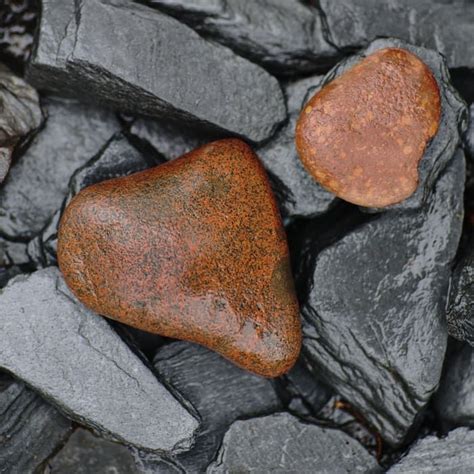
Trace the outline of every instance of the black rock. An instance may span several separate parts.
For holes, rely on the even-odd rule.
[[[474,104],[471,104],[469,110],[470,120],[469,125],[464,137],[465,144],[466,150],[467,155],[474,161]]]
[[[0,348],[0,367],[22,379],[69,417],[113,439],[142,449],[164,453],[188,449],[193,440],[193,434],[199,423],[156,378],[152,373],[127,346],[103,318],[88,310],[76,300],[65,284],[57,268],[50,268],[12,279],[0,294],[2,344]]]
[[[91,185],[105,180],[129,175],[160,163],[158,161],[142,153],[130,143],[121,132],[112,137],[102,149],[85,164],[74,172],[69,182],[67,194],[62,203],[43,230],[28,245],[28,255],[38,268],[57,264],[56,255],[58,224],[63,211],[75,195],[84,188]]]
[[[229,49],[205,40],[190,28],[171,17],[144,6],[118,0],[90,0],[79,2],[72,0],[55,0],[44,3],[39,29],[37,46],[33,53],[27,76],[37,87],[79,96],[86,100],[99,102],[125,112],[178,121],[242,136],[253,142],[260,142],[270,137],[286,116],[284,100],[278,81],[260,67],[236,55]]]
[[[441,114],[438,132],[428,145],[419,164],[419,186],[413,195],[401,202],[383,209],[412,209],[419,208],[427,199],[431,190],[439,175],[453,156],[468,125],[468,117],[466,105],[450,82],[449,74],[444,57],[432,50],[414,46],[398,39],[388,38],[373,41],[367,48],[342,61],[331,70],[323,79],[320,84],[320,88],[345,72],[366,56],[380,49],[394,47],[406,49],[420,58],[431,70],[438,84],[441,98]],[[371,211],[366,208],[362,208],[363,211]]]
[[[333,206],[337,199],[334,195],[322,188],[319,184],[305,169],[297,154],[295,146],[295,128],[298,117],[304,103],[313,93],[321,81],[321,76],[313,76],[288,84],[285,89],[289,118],[288,122],[269,143],[258,149],[257,153],[269,174],[276,195],[279,202],[281,212],[284,217],[311,216],[316,216],[324,213]]]
[[[344,236],[336,226],[332,237],[331,225],[316,220],[316,224],[294,229],[290,235],[300,235],[299,250],[293,257],[302,308],[304,337],[303,352],[312,369],[349,402],[376,428],[389,444],[398,445],[403,441],[416,418],[436,389],[440,378],[447,338],[445,308],[451,267],[460,238],[463,216],[462,196],[465,173],[464,155],[459,151],[437,183],[427,205],[419,211],[385,213],[370,217],[368,222],[357,225]],[[317,242],[329,242],[321,251]]]
[[[225,432],[229,425],[237,419],[243,417],[257,416],[281,410],[282,406],[274,387],[272,381],[249,373],[235,366],[217,354],[197,345],[185,342],[175,342],[158,350],[154,362],[159,378],[176,391],[197,410],[201,420],[201,427],[197,434],[195,442],[191,450],[176,457],[163,460],[137,453],[137,458],[145,472],[202,472],[216,455]]]
[[[65,445],[48,464],[48,474],[140,474],[131,454],[127,448],[123,446],[96,436],[86,430],[78,428],[71,436]]]
[[[340,50],[353,50],[364,46],[375,38],[382,36],[396,37],[414,44],[437,50],[447,58],[449,67],[454,68],[465,67],[474,68],[474,4],[468,1],[456,0],[319,0],[319,5],[326,23],[328,40]]]
[[[474,451],[472,448],[474,444],[474,430],[469,430],[465,428],[459,428],[449,433],[447,437],[441,439],[434,436],[430,436],[423,439],[415,444],[404,458],[388,471],[389,474],[417,474],[421,473],[428,474],[472,474],[474,465]]]
[[[261,65],[275,74],[284,76],[324,70],[331,65],[339,54],[338,50],[327,41],[324,35],[324,24],[319,10],[298,0],[261,0],[257,1],[235,0],[137,0],[143,3],[158,8],[174,16],[179,20],[186,23],[204,36],[227,46],[239,54]]]
[[[120,127],[118,122],[113,114],[104,110],[70,101],[48,98],[43,102],[49,117],[43,130],[35,136],[27,150],[15,163],[0,190],[0,234],[10,240],[28,240],[41,230],[48,220],[61,204],[67,192],[67,184],[73,172],[93,156]]]
[[[474,429],[474,348],[466,344],[461,349],[452,353],[446,362],[443,376],[435,400],[435,407],[439,418],[449,426],[468,426]]]
[[[322,428],[316,425],[304,423],[285,412],[269,416],[234,422],[227,432],[215,462],[209,466],[207,473],[251,472],[304,473],[351,473],[355,472],[374,473],[382,472],[375,459],[356,441],[341,431]]]
[[[16,146],[27,138],[40,127],[43,117],[39,102],[39,98],[37,92],[22,79],[13,74],[8,68],[0,64],[0,104],[1,109],[0,118],[0,184],[4,180],[10,167],[13,152]]]
[[[72,431],[71,422],[65,418],[54,408],[20,382],[15,381],[6,375],[0,373],[0,473],[11,474],[22,474],[36,472],[45,461],[57,450]]]

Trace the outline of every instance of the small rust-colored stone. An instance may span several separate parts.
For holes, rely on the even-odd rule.
[[[128,177],[110,180],[84,189],[70,203],[61,220],[58,239],[58,261],[68,286],[84,304],[101,314],[146,331],[201,344],[218,352],[241,367],[264,376],[273,377],[288,371],[297,359],[301,344],[301,332],[298,307],[292,280],[285,232],[265,173],[253,151],[241,140],[229,139],[211,143],[168,163]]]
[[[418,166],[428,142],[437,132],[441,116],[440,96],[437,83],[430,69],[415,55],[403,49],[387,47],[370,55],[324,87],[312,97],[300,114],[296,129],[296,145],[301,160],[311,175],[324,187],[346,201],[363,206],[381,208],[400,202],[414,193],[418,184]]]

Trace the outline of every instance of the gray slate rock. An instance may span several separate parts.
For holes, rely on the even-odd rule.
[[[474,429],[474,348],[466,344],[462,348],[451,355],[446,362],[443,376],[435,400],[435,408],[440,419],[450,426],[468,426]]]
[[[86,430],[79,428],[74,432],[65,445],[48,464],[48,474],[139,474],[139,471],[130,452],[126,447],[99,437]]]
[[[26,152],[17,160],[0,190],[0,234],[11,240],[26,240],[31,238],[42,229],[48,220],[61,204],[67,192],[67,185],[70,177],[77,168],[83,165],[103,146],[113,133],[121,128],[114,114],[104,110],[70,101],[48,98],[43,102],[49,117],[43,130],[34,138]]]
[[[319,184],[305,169],[297,154],[295,144],[295,127],[300,112],[305,102],[317,88],[322,78],[321,76],[313,76],[288,84],[285,89],[289,116],[289,121],[270,142],[257,150],[258,155],[268,172],[279,203],[281,212],[284,217],[308,217],[320,215],[326,212],[337,202],[337,198],[331,193],[323,189]]]
[[[16,146],[27,138],[40,127],[43,121],[43,115],[40,107],[38,93],[22,79],[13,74],[9,69],[0,63],[0,183],[4,180],[8,172],[11,162],[13,152]]]
[[[88,310],[77,301],[69,291],[56,268],[51,267],[28,276],[19,276],[10,281],[0,294],[0,305],[3,315],[0,321],[0,330],[3,340],[0,350],[0,367],[22,379],[71,418],[108,436],[113,439],[151,451],[168,452],[190,448],[193,433],[199,424],[127,347],[104,319]]]
[[[58,225],[63,211],[75,195],[84,188],[105,180],[125,176],[141,171],[159,163],[146,156],[133,146],[121,132],[112,137],[100,151],[82,166],[74,172],[69,182],[67,194],[63,201],[43,230],[28,244],[28,255],[38,268],[57,264],[56,254]]]
[[[175,457],[161,460],[137,452],[137,460],[145,472],[203,472],[216,455],[226,430],[237,418],[256,416],[275,412],[283,408],[272,381],[246,372],[232,364],[217,354],[200,346],[186,342],[177,342],[160,348],[156,355],[154,362],[159,378],[176,391],[196,409],[201,419],[201,426],[191,450]]]
[[[375,38],[382,36],[390,36],[399,38],[414,44],[439,51],[446,57],[450,68],[474,68],[474,6],[473,2],[458,0],[320,0],[319,4],[327,27],[329,41],[341,50],[353,50],[364,46]]]
[[[287,473],[323,473],[328,474],[357,473],[375,473],[382,472],[375,459],[356,441],[341,431],[322,428],[318,426],[305,423],[286,413],[282,413],[269,416],[234,422],[226,434],[216,461],[208,467],[207,473],[253,472],[258,473],[266,472]]]
[[[434,436],[427,437],[416,443],[402,460],[394,466],[387,472],[390,474],[424,474],[428,473],[437,474],[472,474],[474,467],[474,430],[468,430],[465,428],[460,428],[449,433],[448,437],[440,439]]]
[[[47,403],[22,383],[15,380],[1,373],[0,378],[0,473],[11,474],[23,474],[35,472],[61,445],[72,431],[71,422],[62,416],[57,410]]]
[[[137,0],[148,5],[153,6],[175,16],[178,20],[186,23],[204,36],[227,46],[237,53],[261,65],[275,74],[285,76],[323,70],[332,65],[339,54],[338,50],[327,41],[324,35],[324,27],[320,12],[315,8],[305,4],[299,0],[261,0],[257,1],[239,0]]]
[[[466,132],[464,137],[466,152],[469,157],[474,160],[474,104],[470,104],[469,111],[470,119],[469,126]]]
[[[407,50],[419,57],[431,70],[437,82],[441,98],[441,113],[439,129],[436,135],[427,146],[424,154],[419,164],[419,185],[414,194],[400,203],[384,208],[384,210],[391,209],[415,209],[420,207],[427,199],[432,188],[438,177],[452,157],[459,144],[468,124],[468,117],[466,105],[450,82],[449,74],[444,57],[435,51],[416,46],[394,38],[374,40],[367,48],[343,60],[324,76],[315,92],[337,77],[344,73],[365,57],[378,50],[391,47],[402,48]],[[371,209],[362,208],[364,212]]]
[[[293,256],[300,293],[304,338],[303,349],[306,359],[316,374],[356,408],[376,428],[390,445],[399,445],[438,386],[446,348],[447,336],[445,309],[451,267],[460,238],[463,218],[463,186],[465,175],[465,161],[460,150],[439,180],[427,205],[417,212],[382,213],[345,234],[337,233],[321,251],[317,243],[331,226],[322,225],[300,229],[300,251]]]
[[[164,116],[179,122],[226,132],[244,137],[253,142],[260,142],[270,137],[286,116],[284,100],[278,81],[260,67],[234,54],[231,50],[205,40],[190,28],[171,17],[144,6],[119,0],[85,0],[79,3],[72,0],[46,0],[43,4],[37,47],[33,53],[28,72],[28,79],[38,87],[101,102],[106,105],[125,112],[160,118]]]

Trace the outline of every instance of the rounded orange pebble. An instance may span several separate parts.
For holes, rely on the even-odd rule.
[[[58,238],[58,261],[68,286],[84,304],[99,313],[132,326],[169,337],[196,342],[216,351],[243,368],[263,376],[274,377],[288,371],[297,359],[301,345],[301,332],[298,305],[292,281],[286,236],[266,174],[252,150],[241,140],[229,139],[211,143],[168,163],[128,177],[110,180],[84,189],[69,204],[61,220]]]
[[[403,49],[395,48],[386,48],[369,55],[346,72],[329,83],[312,97],[301,112],[296,128],[296,146],[301,160],[311,175],[324,187],[346,201],[362,206],[381,208],[400,202],[414,193],[418,184],[418,166],[428,142],[437,133],[441,112],[439,87],[431,71],[417,56]]]

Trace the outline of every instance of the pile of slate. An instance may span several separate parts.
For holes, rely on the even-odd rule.
[[[466,0],[39,0],[6,0],[0,7],[0,192],[0,473],[384,472],[474,472],[474,151],[474,125],[468,126],[474,99],[474,3]],[[268,172],[288,233],[304,331],[303,351],[297,364],[287,375],[273,381],[247,373],[200,346],[155,336],[112,323],[86,309],[70,294],[56,265],[57,224],[67,203],[83,188],[106,179],[123,176],[161,164],[215,138],[240,136],[254,147]],[[361,49],[373,50],[382,46],[408,46],[430,66],[442,91],[443,114],[436,142],[430,145],[438,160],[413,199],[384,211],[364,210],[343,202],[320,187],[304,170],[294,148],[294,126],[305,100],[355,59]]]

